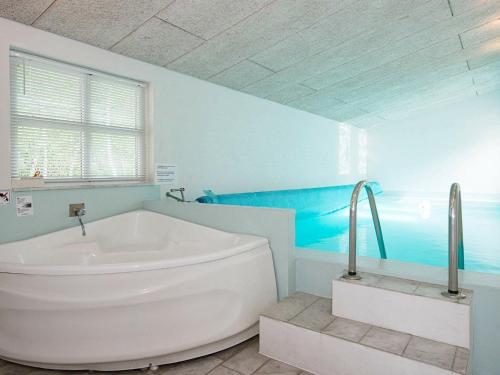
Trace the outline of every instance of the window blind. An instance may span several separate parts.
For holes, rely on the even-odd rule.
[[[47,181],[87,181],[120,180],[140,181],[146,179],[145,94],[145,85],[140,82],[125,79],[17,52],[11,50],[10,65],[11,87],[11,174],[13,178],[19,178],[33,176],[37,169]]]

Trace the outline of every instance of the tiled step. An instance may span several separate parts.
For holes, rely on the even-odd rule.
[[[463,290],[467,298],[460,300],[449,299],[440,294],[447,288],[443,286],[403,279],[367,273],[359,273],[362,280],[348,280],[341,278],[334,280],[332,289],[333,305],[332,310],[334,315],[394,330],[404,332],[453,345],[470,348],[471,328],[471,303],[473,292],[469,290]]]
[[[386,375],[390,374],[407,375],[447,375],[467,373],[469,351],[465,348],[451,345],[335,316],[331,314],[331,300],[303,293],[297,293],[283,300],[260,317],[260,352],[267,356],[318,375]]]

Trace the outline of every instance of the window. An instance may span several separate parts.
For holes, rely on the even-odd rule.
[[[32,177],[38,170],[46,181],[142,181],[146,179],[145,102],[145,85],[141,83],[17,52],[11,51],[10,65],[11,85],[11,172],[12,178]]]

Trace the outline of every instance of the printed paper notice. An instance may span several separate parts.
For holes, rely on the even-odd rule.
[[[156,184],[177,184],[177,166],[172,164],[156,164],[155,173],[155,180]]]
[[[0,190],[0,206],[3,205],[9,205],[11,199],[10,190]]]
[[[32,196],[20,196],[16,197],[16,212],[18,217],[29,216],[33,215],[33,201]]]

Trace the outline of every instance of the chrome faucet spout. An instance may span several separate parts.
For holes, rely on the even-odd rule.
[[[81,216],[78,216],[78,218],[82,231],[82,236],[86,236],[86,233],[85,226],[82,220]]]
[[[83,222],[82,217],[83,216],[86,214],[86,209],[84,208],[79,208],[75,210],[75,216],[77,217],[81,227],[82,232],[82,236],[86,236],[86,231],[85,226]]]
[[[182,188],[174,189],[170,189],[170,191],[166,193],[166,197],[168,198],[171,198],[177,201],[178,202],[185,202],[185,198],[184,194],[185,188],[181,187]],[[175,192],[180,192],[181,196],[181,198],[178,197],[172,194]]]

